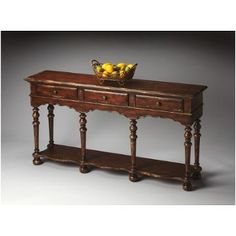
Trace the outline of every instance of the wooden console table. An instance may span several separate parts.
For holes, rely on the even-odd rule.
[[[24,79],[30,83],[31,92],[30,96],[33,109],[34,146],[33,161],[34,165],[39,165],[43,163],[41,157],[52,160],[62,162],[68,162],[78,164],[82,173],[87,173],[93,168],[99,168],[125,171],[129,173],[129,179],[134,182],[139,180],[141,176],[149,176],[154,177],[180,180],[183,184],[183,189],[189,191],[193,188],[190,180],[199,178],[201,175],[201,168],[199,162],[200,130],[200,117],[202,116],[203,98],[203,92],[207,87],[205,86],[132,79],[125,87],[120,87],[116,84],[100,85],[94,75],[72,73],[52,71],[44,71]],[[138,157],[136,158],[137,118],[147,116],[169,118],[182,124],[185,128],[184,138],[185,158],[185,164],[170,162]],[[124,155],[93,150],[86,149],[86,113],[93,110],[115,111],[125,116],[130,119],[130,139],[131,155]],[[73,108],[80,113],[80,124],[81,146],[80,148],[54,144],[53,136],[54,108],[55,104],[66,106]],[[39,151],[39,105],[48,104],[49,142],[47,148],[43,151]],[[192,166],[190,162],[192,130],[191,125],[194,125],[194,148],[195,160]]]

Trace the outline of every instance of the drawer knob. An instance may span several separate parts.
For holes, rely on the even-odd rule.
[[[161,106],[161,102],[157,101],[156,103],[156,107],[157,105],[158,107]]]
[[[102,96],[102,98],[105,102],[107,100],[107,96],[103,95],[105,96]]]
[[[53,94],[55,95],[59,92],[57,90],[53,90]]]

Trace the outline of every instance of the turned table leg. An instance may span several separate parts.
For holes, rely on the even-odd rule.
[[[40,159],[39,154],[39,123],[40,125],[39,118],[39,111],[38,107],[33,107],[33,111],[32,118],[33,116],[33,121],[32,125],[33,123],[34,139],[34,143],[33,164],[35,165],[39,165],[43,163],[44,162]]]
[[[201,178],[201,169],[199,161],[200,144],[200,139],[201,135],[200,132],[201,126],[200,122],[202,122],[198,119],[197,119],[194,124],[194,144],[195,156],[194,169],[193,176],[192,174],[193,179],[197,179]]]
[[[186,126],[185,129],[185,135],[184,133],[185,141],[184,145],[185,147],[185,173],[183,185],[183,189],[187,191],[191,191],[192,189],[192,187],[190,179],[190,165],[191,147],[192,144],[191,141],[192,136],[191,131],[191,126]]]
[[[130,138],[131,156],[131,169],[129,175],[129,177],[130,181],[134,182],[138,181],[138,176],[136,170],[136,141],[137,137],[136,133],[137,129],[137,125],[136,127],[137,121],[135,119],[131,119],[130,122]]]
[[[53,136],[54,116],[55,116],[53,112],[54,110],[54,106],[50,104],[49,104],[47,108],[48,110],[48,116],[49,132],[49,142],[48,147],[51,148],[53,147],[54,143]]]
[[[88,166],[85,165],[86,151],[86,130],[87,132],[86,125],[87,121],[86,120],[86,114],[84,113],[80,113],[80,128],[81,144],[81,154],[80,171],[82,173],[88,173],[89,171],[89,170]]]

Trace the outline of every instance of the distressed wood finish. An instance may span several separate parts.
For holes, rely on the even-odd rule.
[[[33,126],[34,138],[34,153],[32,154],[33,156],[33,164],[35,165],[39,165],[43,163],[39,156],[39,123],[40,125],[39,118],[39,111],[38,107],[34,107],[33,110],[33,115],[32,113],[33,120],[33,124],[32,122]]]
[[[130,123],[130,138],[131,156],[131,167],[129,177],[130,181],[134,182],[138,181],[138,177],[136,169],[136,141],[137,137],[136,133],[137,129],[137,125],[136,127],[137,121],[135,120],[131,120]]]
[[[69,99],[76,99],[77,97],[77,89],[75,88],[66,87],[58,86],[42,85],[38,85],[36,88],[36,93],[41,96],[50,97],[60,98]]]
[[[183,99],[177,98],[172,98],[158,97],[150,96],[136,95],[136,106],[142,108],[146,108],[159,110],[172,111],[183,112]]]
[[[89,168],[85,165],[86,157],[86,130],[87,132],[86,123],[87,123],[86,119],[86,115],[85,113],[81,113],[80,116],[80,129],[81,145],[81,155],[80,172],[83,173],[87,173],[89,172]]]
[[[180,163],[156,160],[149,158],[137,157],[136,165],[137,175],[144,176],[156,178],[173,179],[179,181],[184,181],[185,175],[185,165]],[[106,170],[112,170],[125,172],[130,173],[130,155],[119,154],[101,151],[86,149],[87,156],[85,164],[91,168],[98,168]],[[65,163],[71,163],[77,165],[81,165],[81,148],[72,147],[63,145],[59,145],[55,144],[53,148],[48,148],[38,153],[40,157],[54,161]],[[195,173],[195,169],[193,165],[190,165],[190,169],[191,173]]]
[[[192,144],[191,141],[192,135],[191,131],[191,127],[190,126],[186,126],[185,131],[184,138],[185,136],[185,144],[184,142],[185,149],[185,176],[183,186],[184,190],[189,191],[193,190],[192,189],[192,185],[190,180],[191,174],[190,170],[190,166],[191,148]]]
[[[49,104],[47,108],[48,110],[48,116],[49,132],[49,142],[48,147],[53,147],[54,143],[53,137],[54,123],[54,116],[55,116],[53,112],[54,110],[54,106],[50,104]]]
[[[201,177],[201,170],[199,161],[200,143],[200,139],[201,135],[200,130],[201,128],[200,119],[197,119],[194,124],[194,148],[195,160],[194,165],[196,172],[194,172],[193,178],[196,179],[202,178]]]
[[[35,146],[33,156],[35,166],[42,163],[41,157],[57,161],[66,162],[73,162],[79,165],[81,173],[87,173],[93,167],[117,170],[126,170],[129,174],[129,180],[134,181],[139,180],[141,176],[146,176],[175,179],[183,181],[183,188],[188,191],[192,189],[191,179],[196,179],[200,177],[201,173],[201,168],[199,163],[200,131],[200,119],[202,115],[203,99],[203,91],[208,87],[200,85],[194,85],[146,80],[132,79],[124,88],[115,83],[101,85],[94,75],[70,73],[68,72],[48,71],[44,71],[31,76],[25,79],[30,83],[31,89],[30,97],[33,108],[33,116],[34,138]],[[171,119],[180,123],[185,127],[185,164],[166,162],[136,157],[137,119],[146,116],[158,117]],[[131,154],[129,159],[124,155],[101,152],[86,149],[86,112],[97,110],[113,112],[117,112],[130,119],[130,138]],[[68,147],[54,144],[53,135],[54,109],[54,105],[66,106],[74,109],[80,113],[80,126],[81,148]],[[38,106],[48,104],[49,140],[48,149],[42,152],[39,151],[39,114]],[[195,160],[194,165],[190,165],[191,141],[192,134],[190,129],[194,123],[194,140]]]
[[[202,93],[206,86],[163,82],[147,80],[132,79],[125,87],[121,87],[115,83],[110,86],[100,85],[98,81],[94,75],[69,73],[68,72],[44,71],[43,72],[30,76],[26,80],[31,83],[31,106],[38,106],[49,103],[55,105],[69,106],[79,112],[88,112],[94,110],[115,111],[131,119],[137,119],[146,116],[169,118],[179,122],[185,126],[193,123],[202,116]],[[147,105],[143,105],[142,96],[146,96]],[[94,91],[93,95],[91,91]]]
[[[110,92],[104,91],[100,91],[85,89],[84,94],[84,100],[88,102],[94,102],[98,103],[114,105],[123,106],[127,106],[128,104],[128,95],[125,93]]]

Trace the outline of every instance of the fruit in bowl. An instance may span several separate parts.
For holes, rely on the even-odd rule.
[[[109,80],[118,81],[120,85],[124,85],[125,81],[132,79],[133,76],[136,68],[137,64],[128,64],[121,62],[117,64],[113,64],[109,62],[105,63],[101,63],[95,60],[92,60],[92,66],[96,76],[101,84],[106,80]]]

